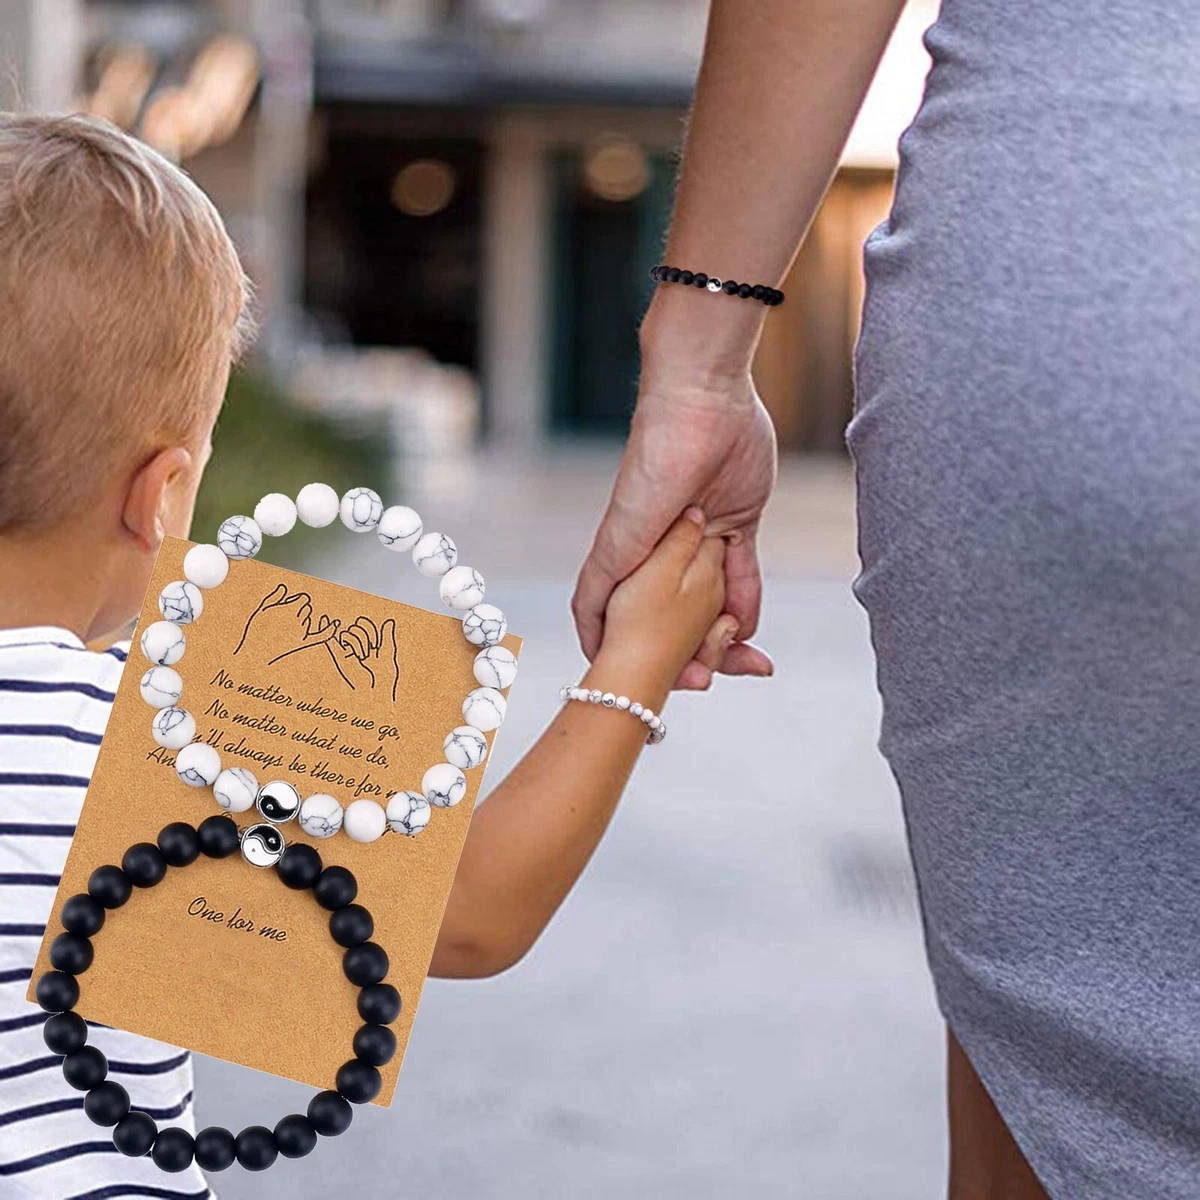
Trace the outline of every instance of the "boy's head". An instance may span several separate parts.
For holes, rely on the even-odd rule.
[[[235,250],[213,205],[188,177],[152,150],[105,123],[85,117],[0,114],[0,538],[11,544],[67,545],[71,529],[86,530],[101,561],[93,586],[101,591],[91,633],[116,625],[135,611],[162,533],[185,535],[229,369],[243,341],[248,288]]]

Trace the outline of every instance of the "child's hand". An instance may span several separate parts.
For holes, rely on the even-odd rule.
[[[724,603],[724,541],[718,537],[704,537],[705,515],[694,507],[680,517],[659,543],[648,559],[613,591],[606,610],[603,638],[597,660],[635,664],[661,673],[665,687],[669,687],[702,646],[709,651],[708,641],[732,640],[736,627],[736,621],[718,622]],[[719,656],[722,647],[715,644],[710,649]]]

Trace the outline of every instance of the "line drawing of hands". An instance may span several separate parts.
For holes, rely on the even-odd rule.
[[[354,690],[381,687],[389,693],[393,702],[396,698],[399,671],[394,619],[388,618],[378,628],[370,618],[359,615],[354,622],[325,642],[335,666],[345,682]]]
[[[272,664],[297,649],[318,644],[337,634],[338,622],[324,615],[313,625],[311,597],[304,591],[289,594],[285,585],[280,582],[266,595],[248,619],[234,654],[246,651]],[[272,650],[281,645],[288,647],[283,653],[273,655]]]

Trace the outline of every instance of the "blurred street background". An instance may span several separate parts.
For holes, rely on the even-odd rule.
[[[581,663],[566,609],[574,574],[604,502],[637,388],[637,329],[667,221],[678,146],[703,37],[706,0],[221,0],[197,3],[0,0],[0,105],[103,114],[185,166],[220,206],[257,290],[261,343],[232,381],[193,535],[205,540],[223,516],[320,478],[340,489],[366,483],[453,533],[526,641],[521,671],[488,777],[495,783],[550,717]],[[772,682],[722,681],[711,695],[672,701],[670,741],[646,755],[613,830],[578,889],[526,963],[489,983],[432,983],[426,991],[393,1109],[358,1111],[352,1132],[299,1163],[280,1162],[268,1183],[237,1170],[214,1182],[223,1197],[363,1195],[422,1200],[710,1200],[731,1196],[927,1200],[943,1191],[942,1034],[926,972],[897,794],[875,745],[879,712],[866,624],[848,589],[855,570],[852,478],[842,448],[861,295],[860,244],[890,203],[897,138],[917,107],[927,62],[919,37],[936,13],[934,0],[911,0],[820,216],[787,282],[788,304],[771,312],[754,372],[785,449],[781,483],[763,534],[768,594],[761,639],[779,665]],[[317,575],[422,605],[426,591],[386,557],[308,529],[263,555]],[[197,1119],[237,1127],[305,1104],[308,1089],[218,1062],[197,1060]]]

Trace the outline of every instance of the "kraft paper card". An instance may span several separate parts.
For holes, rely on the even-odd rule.
[[[207,593],[199,621],[185,627],[187,651],[175,667],[185,683],[182,704],[197,720],[197,738],[217,747],[223,767],[244,766],[262,783],[287,779],[301,794],[330,793],[345,805],[364,797],[383,803],[397,790],[418,790],[426,768],[444,759],[442,740],[462,720],[461,701],[477,685],[471,669],[477,649],[464,639],[459,618],[419,609],[250,560],[233,563],[226,582]],[[358,1028],[357,989],[347,980],[323,910],[308,891],[289,891],[273,869],[255,868],[239,854],[224,860],[197,859],[111,913],[95,939],[95,961],[81,979],[78,1012],[86,1018],[311,1085],[330,1089]],[[415,838],[389,832],[373,843],[358,844],[343,834],[313,840],[293,821],[280,827],[287,841],[314,844],[326,865],[342,864],[356,874],[360,901],[375,917],[375,939],[390,955],[389,980],[402,994],[397,1056],[384,1069],[379,1105],[390,1102],[484,770],[467,771],[468,793],[455,808],[434,808],[428,825]],[[140,696],[139,681],[146,668],[135,635],[33,978],[49,968],[48,943],[62,929],[57,915],[66,898],[86,890],[89,874],[178,819],[195,825],[220,811],[210,788],[189,788],[173,770],[174,752],[160,749],[150,732],[154,712]],[[137,629],[161,619],[156,598],[167,583],[183,578],[182,559],[192,543],[169,537],[160,551]],[[320,636],[333,620],[363,631],[352,653]],[[262,820],[253,808],[234,817],[240,828]],[[503,644],[518,654],[521,640],[509,634]]]

